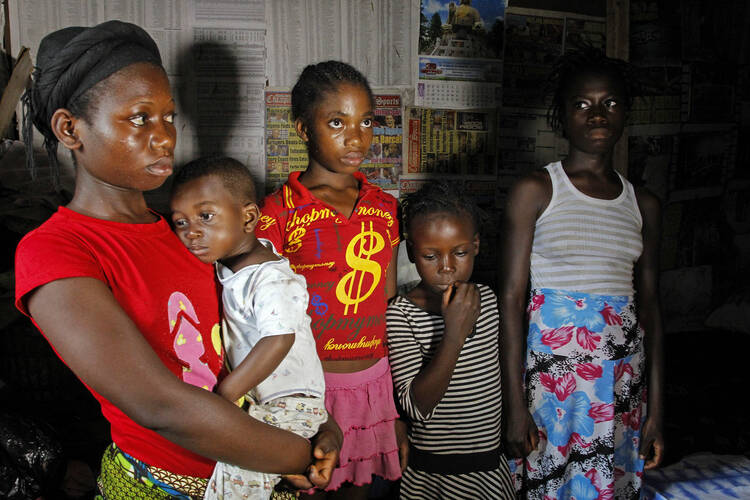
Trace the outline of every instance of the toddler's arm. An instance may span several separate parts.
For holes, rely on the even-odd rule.
[[[295,341],[295,333],[275,335],[262,338],[251,350],[238,366],[228,375],[224,379],[217,387],[217,393],[233,403],[268,377],[276,368],[288,353]]]

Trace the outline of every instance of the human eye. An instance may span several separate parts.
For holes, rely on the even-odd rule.
[[[206,222],[210,222],[214,217],[215,214],[208,212],[201,212],[199,215],[202,221]]]
[[[173,224],[175,228],[183,228],[187,226],[187,222],[184,218],[181,218],[177,219],[173,219]]]
[[[454,252],[456,256],[461,257],[465,256],[469,253],[465,250],[456,250],[458,251]]]
[[[433,254],[423,254],[422,257],[425,260],[433,260],[435,259],[435,255]]]
[[[373,127],[372,126],[373,120],[371,119],[373,118],[367,118],[362,121],[362,125],[367,128]]]
[[[136,126],[140,127],[145,125],[147,119],[147,115],[145,113],[141,113],[130,117],[129,121]]]
[[[173,112],[169,113],[164,116],[164,119],[167,123],[174,124],[177,114]]]
[[[609,109],[611,109],[616,107],[618,103],[617,102],[615,99],[607,99],[605,102],[605,106]]]
[[[577,110],[581,110],[589,108],[588,107],[588,103],[585,101],[575,101],[573,104],[573,108]]]
[[[330,126],[335,129],[339,129],[343,127],[343,123],[339,118],[335,118],[329,121],[329,126]]]

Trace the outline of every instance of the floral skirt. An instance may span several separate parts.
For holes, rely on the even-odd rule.
[[[641,427],[645,410],[643,331],[636,319],[634,302],[631,296],[607,296],[551,289],[533,289],[529,307],[529,326],[525,377],[527,402],[540,434],[539,446],[515,469],[524,497],[535,499],[620,499],[639,498],[644,464],[638,454]]]

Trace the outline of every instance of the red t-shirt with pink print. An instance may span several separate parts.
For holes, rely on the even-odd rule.
[[[347,217],[316,198],[297,180],[301,172],[292,172],[284,186],[264,199],[261,218],[256,228],[256,236],[270,240],[279,252],[288,259],[293,270],[306,278],[310,301],[308,310],[320,360],[380,359],[386,355],[385,339],[386,275],[393,252],[399,241],[396,199],[368,181],[359,171],[354,174],[360,184],[360,192],[352,214]]]
[[[49,282],[70,277],[91,277],[102,281],[110,288],[116,300],[139,329],[166,367],[184,382],[213,391],[223,364],[219,320],[219,304],[212,266],[201,263],[180,242],[164,219],[148,224],[128,224],[95,219],[61,207],[50,219],[22,239],[16,250],[16,306],[27,315],[26,298],[28,293]],[[88,387],[101,405],[103,414],[110,423],[113,442],[122,450],[147,464],[179,474],[208,478],[212,473],[214,461],[186,450],[156,433],[137,424],[111,403]]]

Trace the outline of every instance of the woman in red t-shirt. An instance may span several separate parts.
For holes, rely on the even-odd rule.
[[[113,444],[106,450],[98,483],[105,498],[201,498],[216,459],[249,469],[273,473],[308,473],[293,479],[299,487],[326,486],[337,458],[342,436],[334,422],[321,428],[314,451],[305,439],[250,418],[240,409],[212,392],[224,362],[219,333],[219,308],[212,268],[199,262],[182,245],[162,217],[148,209],[142,192],[160,187],[171,173],[176,136],[174,102],[156,44],[143,29],[128,23],[110,21],[91,28],[71,27],[48,34],[40,44],[33,84],[27,99],[34,124],[42,133],[54,167],[58,142],[71,151],[76,165],[75,193],[71,201],[20,242],[16,254],[16,306],[30,316],[61,358],[93,393],[111,425]]]

